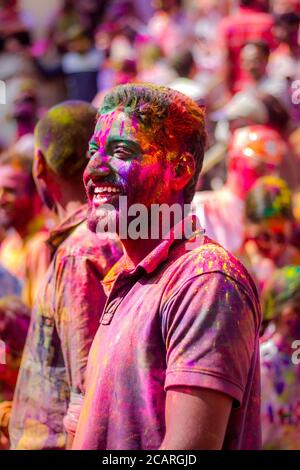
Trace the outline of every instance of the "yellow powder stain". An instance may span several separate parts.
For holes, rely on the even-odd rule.
[[[36,420],[32,419],[27,419],[25,423],[24,429],[24,433],[18,443],[17,449],[30,450],[35,450],[40,449],[45,446],[45,444],[49,435],[49,430],[47,425],[41,423]],[[32,446],[34,442],[34,447]]]

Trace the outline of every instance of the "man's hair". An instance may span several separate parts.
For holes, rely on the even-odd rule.
[[[275,16],[274,21],[275,25],[282,26],[299,26],[300,20],[300,16],[298,13],[294,12],[286,12],[288,13],[283,13]]]
[[[204,108],[199,106],[191,99],[179,92],[165,87],[146,84],[126,84],[114,88],[105,96],[103,104],[99,111],[100,114],[106,114],[119,106],[123,107],[124,112],[130,116],[134,116],[146,129],[150,129],[153,134],[153,140],[163,151],[181,153],[187,152],[193,155],[195,163],[195,173],[184,189],[184,203],[190,203],[195,192],[195,188],[202,166],[206,142],[205,119],[205,113]]]
[[[89,142],[94,130],[96,119],[96,109],[86,102],[73,100],[75,101],[65,101],[51,108],[40,120],[37,124],[34,131],[36,148],[41,149],[48,165],[55,174],[67,180],[73,177],[77,177],[81,175],[87,162],[86,156]]]
[[[292,195],[285,181],[278,177],[272,176],[266,176],[258,179],[252,189],[250,190],[246,199],[246,218],[254,224],[273,217],[280,217],[291,220],[293,219],[292,204]]]

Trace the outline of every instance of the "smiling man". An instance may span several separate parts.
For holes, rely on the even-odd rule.
[[[77,428],[73,449],[255,449],[260,447],[258,338],[260,315],[256,290],[246,270],[232,255],[206,237],[192,234],[190,239],[180,239],[181,221],[165,237],[144,239],[135,237],[121,239],[125,253],[102,282],[108,297],[89,356],[85,399]],[[187,97],[173,90],[147,85],[125,85],[113,89],[105,98],[90,145],[90,158],[84,178],[89,200],[89,227],[95,231],[113,210],[119,228],[122,220],[127,218],[119,198],[126,196],[128,209],[135,204],[143,204],[149,211],[154,204],[183,205],[191,202],[202,163],[205,144],[204,110]],[[111,211],[104,209],[103,203],[110,205]]]
[[[31,450],[60,449],[64,448],[74,429],[74,421],[84,390],[85,374],[89,349],[98,326],[100,316],[105,303],[105,296],[99,282],[105,275],[120,256],[119,244],[107,239],[100,239],[86,228],[87,208],[85,202],[85,194],[82,177],[87,160],[88,143],[93,131],[97,111],[90,105],[82,101],[66,101],[55,106],[48,111],[39,122],[35,130],[35,155],[33,173],[39,192],[47,206],[57,214],[60,223],[52,231],[47,242],[51,252],[51,264],[41,283],[41,287],[33,308],[31,321],[14,397],[9,431],[12,449]]]

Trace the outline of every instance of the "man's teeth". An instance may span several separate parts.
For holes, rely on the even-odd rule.
[[[120,193],[121,191],[121,190],[115,187],[96,187],[94,191],[94,194],[108,193],[112,192],[113,193]]]

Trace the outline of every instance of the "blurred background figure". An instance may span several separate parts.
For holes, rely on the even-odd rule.
[[[10,413],[11,405],[20,365],[30,320],[30,314],[29,310],[21,301],[17,296],[9,295],[0,298],[0,337],[4,344],[5,364],[0,363],[0,450],[8,449],[8,417]]]
[[[193,54],[188,50],[181,50],[171,58],[171,65],[173,69],[177,74],[177,78],[169,84],[169,87],[174,89],[180,92],[185,94],[200,104],[202,104],[204,100],[205,96],[205,91],[202,85],[198,82],[196,78],[197,74],[197,66]]]
[[[253,41],[248,43],[242,48],[240,56],[241,68],[244,70],[248,77],[248,82],[243,83],[242,90],[251,90],[257,92],[264,92],[269,94],[280,100],[286,99],[287,89],[287,84],[285,80],[269,76],[267,69],[270,54],[270,50],[268,44],[262,41]]]
[[[241,52],[246,43],[250,41],[264,40],[272,50],[274,46],[274,39],[272,29],[274,21],[272,17],[267,11],[267,0],[239,0],[239,8],[235,14],[231,14],[223,19],[220,25],[219,36],[220,34],[220,46],[224,52],[224,75],[228,88],[231,93],[235,93],[241,90],[245,82],[249,81],[249,76],[246,71],[242,69],[240,57]]]
[[[21,293],[21,284],[15,276],[14,276],[8,271],[0,265],[0,298],[6,295],[14,295],[19,296]]]
[[[300,265],[300,248],[293,245],[293,238],[294,224],[292,204],[292,194],[284,180],[271,176],[267,176],[258,179],[248,194],[246,199],[245,216],[245,241],[240,256],[256,280],[261,290],[276,268],[278,268],[293,264]]]
[[[75,99],[91,101],[97,93],[98,75],[99,70],[103,56],[101,52],[94,47],[94,41],[89,31],[78,25],[74,25],[69,27],[65,34],[65,49],[61,56],[61,61],[53,67],[44,65],[42,61],[36,58],[34,62],[39,72],[45,77],[65,77],[67,96],[70,99]]]
[[[14,142],[18,141],[18,139],[28,134],[33,135],[34,128],[39,117],[39,112],[40,112],[36,87],[36,82],[32,79],[26,79],[22,78],[11,81],[9,92],[12,98],[11,109],[11,119],[14,123],[15,127],[15,131]],[[29,138],[26,142],[30,142]]]
[[[44,242],[47,232],[46,219],[40,198],[37,193],[32,176],[33,146],[32,138],[28,144],[26,134],[23,138],[26,145],[22,146],[24,142],[20,141],[5,154],[0,157],[0,226],[6,231],[6,235],[0,247],[0,263],[23,284],[22,297],[27,306],[31,306],[36,295],[41,277],[47,268],[49,261],[49,252]]]
[[[220,190],[207,192],[200,191],[196,193],[193,202],[195,210],[207,235],[217,241],[231,251],[237,253],[242,246],[244,234],[244,219],[245,199],[248,192],[259,177],[270,174],[278,174],[281,162],[283,158],[285,146],[279,134],[266,126],[258,125],[238,129],[234,132],[231,144],[228,152],[227,177],[225,184]]]
[[[273,323],[274,327],[272,336],[261,343],[261,382],[262,398],[261,409],[262,427],[263,449],[300,450],[300,416],[299,412],[300,404],[299,394],[300,382],[300,266],[287,266],[276,271],[267,284],[263,293],[263,311],[264,319]]]

